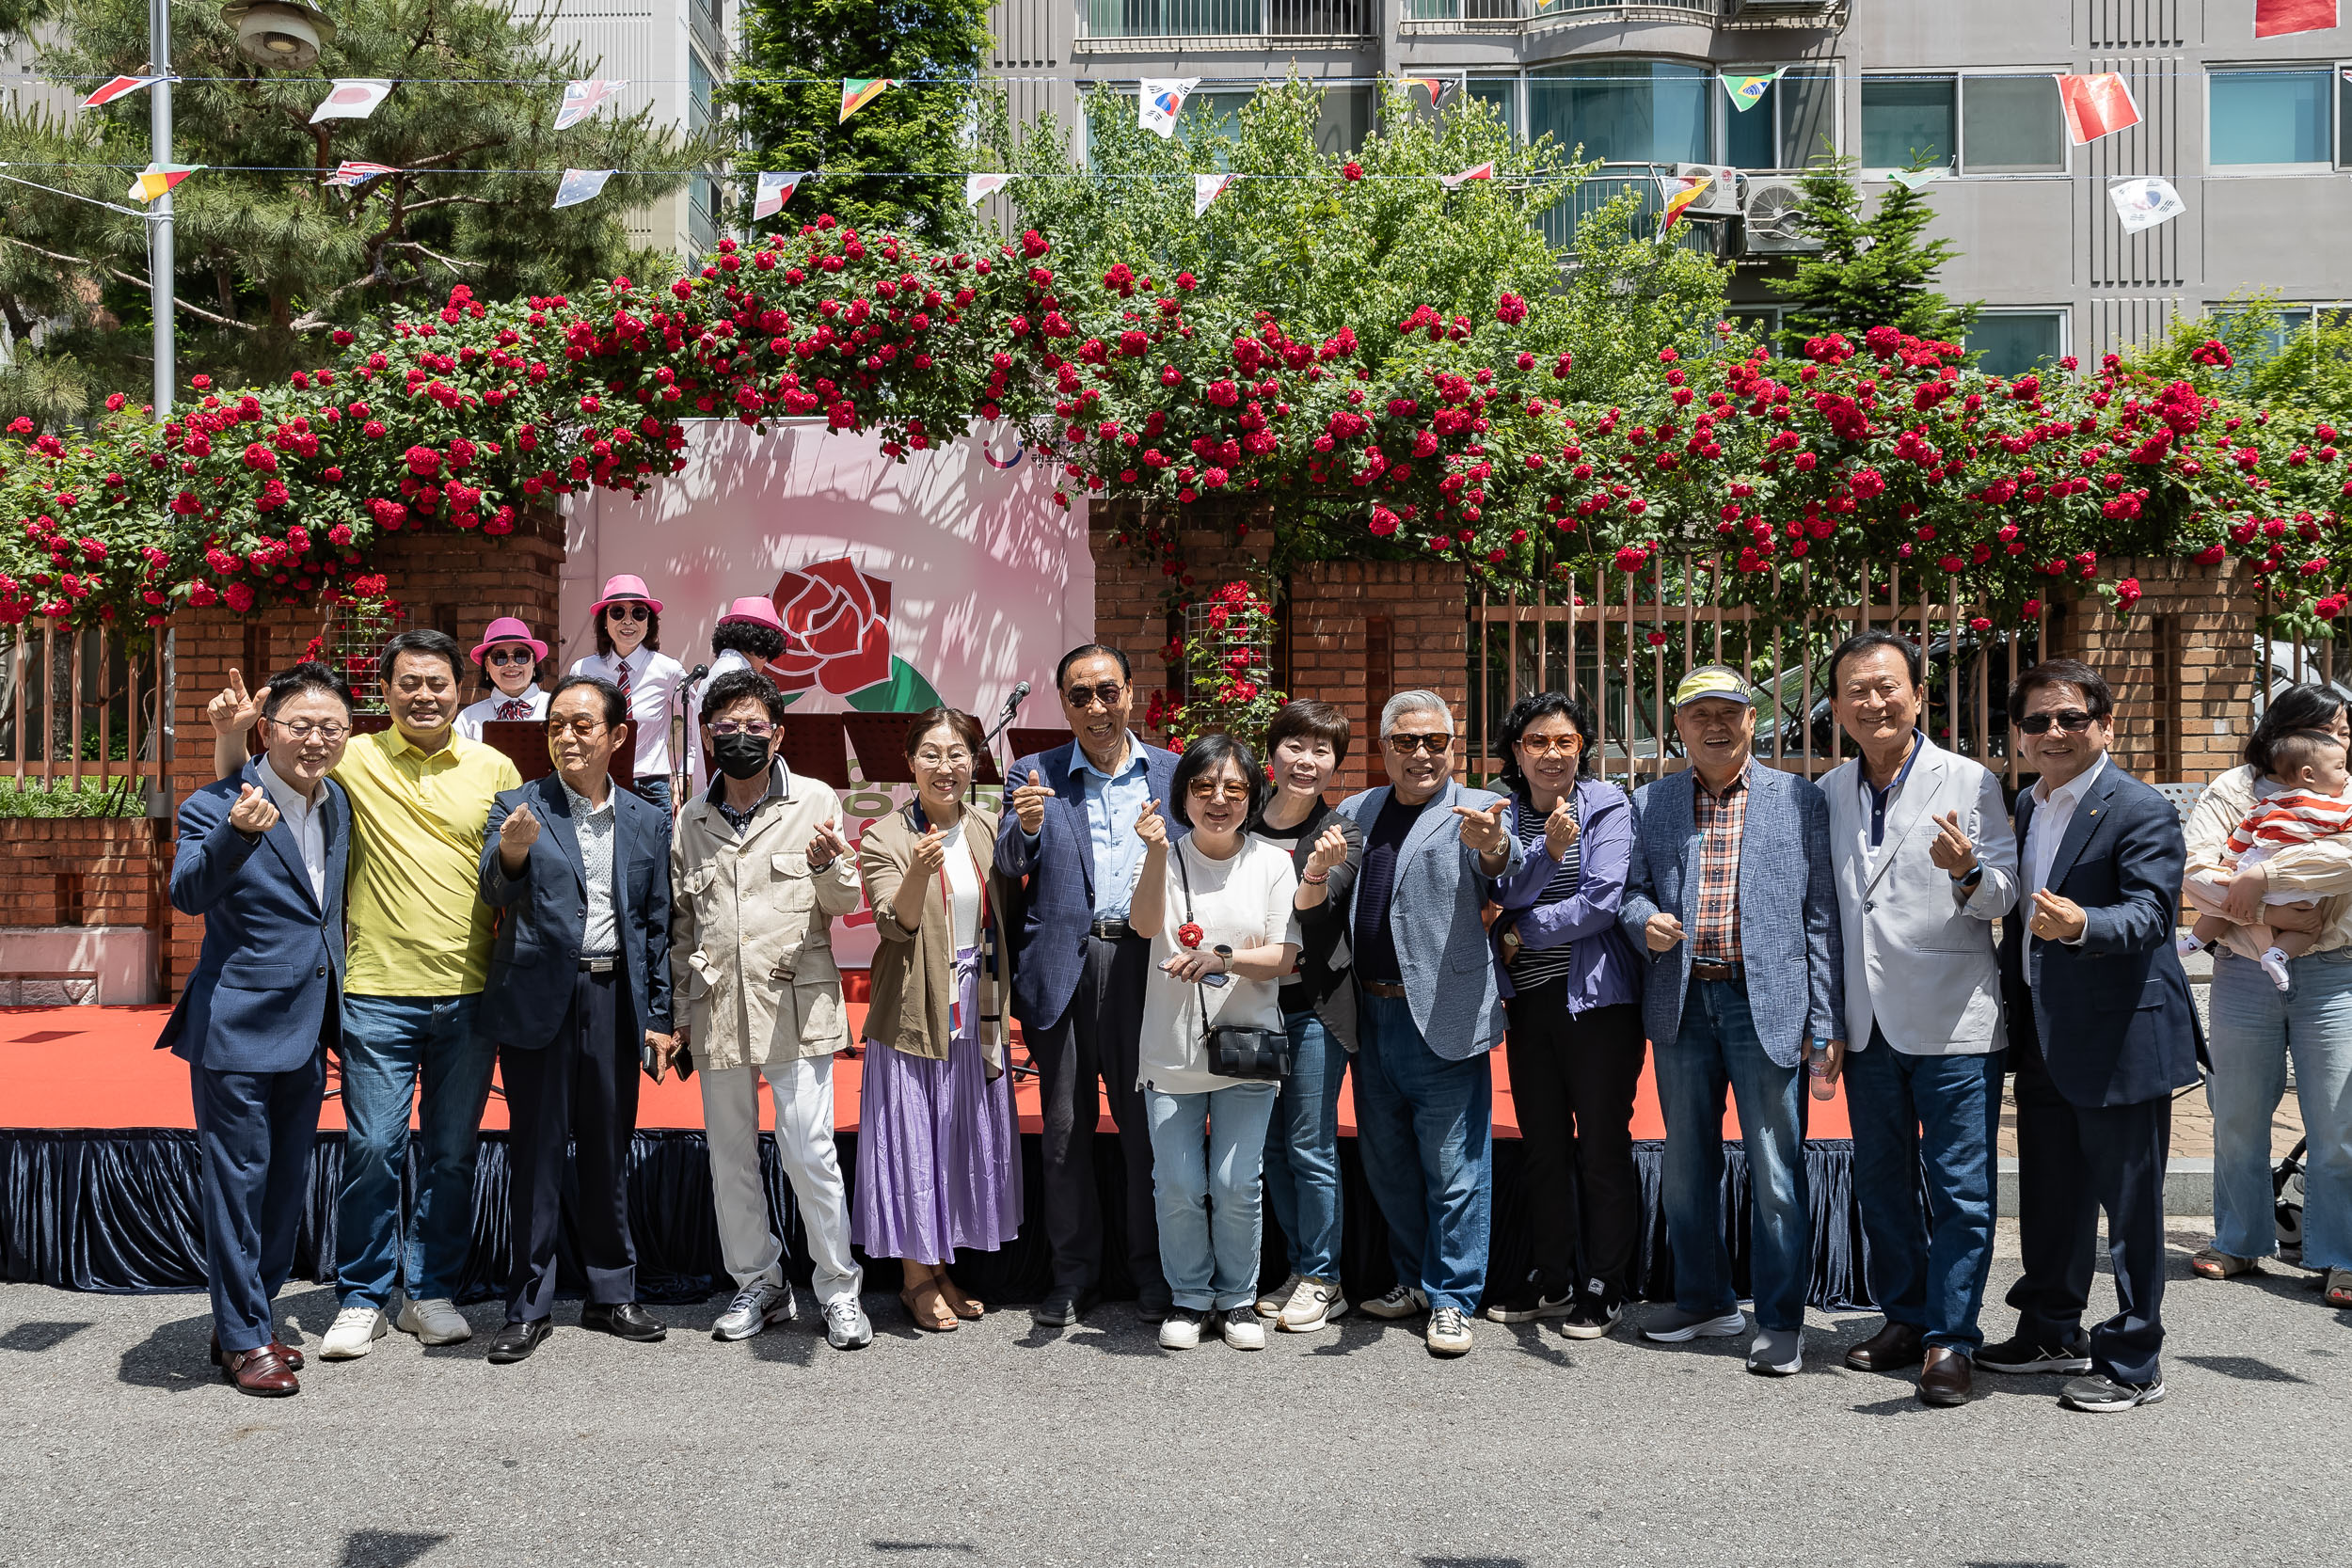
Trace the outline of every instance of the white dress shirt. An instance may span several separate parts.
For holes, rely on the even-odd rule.
[[[596,806],[559,777],[558,782],[565,793],[580,850],[585,895],[585,914],[581,951],[584,957],[616,956],[621,950],[613,895],[617,811],[615,795],[609,787],[603,804]]]
[[[628,657],[630,721],[635,728],[634,778],[666,777],[671,773],[670,725],[673,705],[685,681],[686,669],[675,659],[641,645]],[[591,654],[575,662],[569,673],[594,675],[617,682],[621,659],[610,655]]]
[[[758,667],[739,650],[728,649],[717,654],[710,662],[705,679],[691,689],[686,705],[687,768],[692,790],[697,794],[705,791],[711,781],[704,756],[705,748],[700,721],[700,706],[710,687],[721,675],[741,670],[755,670]]]
[[[2021,954],[2029,978],[2034,940],[2030,923],[2034,911],[2032,894],[2045,889],[2053,862],[2079,800],[2100,775],[2108,761],[2104,752],[2092,765],[2065,784],[2052,790],[2045,780],[2038,782],[2033,792],[2037,807],[2028,828],[2025,847],[2025,883],[2018,909],[2019,916],[2026,921]],[[2080,935],[2068,944],[2080,944]]]
[[[484,723],[501,720],[501,711],[509,702],[519,701],[529,704],[530,711],[522,717],[531,721],[544,721],[549,698],[534,680],[517,698],[510,698],[501,691],[495,690],[488,696],[461,709],[453,723],[459,736],[475,741],[481,740]]]
[[[326,858],[324,819],[324,782],[319,785],[320,795],[307,800],[275,772],[265,755],[258,759],[258,770],[267,793],[295,840],[311,882],[315,898],[324,910],[326,877]]]

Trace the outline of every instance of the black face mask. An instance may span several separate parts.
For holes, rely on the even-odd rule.
[[[751,779],[767,770],[771,763],[770,739],[740,733],[713,737],[714,753],[719,767],[727,776],[739,780]]]

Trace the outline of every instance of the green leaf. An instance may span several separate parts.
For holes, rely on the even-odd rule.
[[[891,662],[892,673],[889,679],[876,683],[848,696],[847,701],[852,708],[865,712],[917,712],[942,705],[940,697],[928,680],[902,658],[893,656]]]

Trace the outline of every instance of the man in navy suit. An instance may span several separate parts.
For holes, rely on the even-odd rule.
[[[1175,753],[1143,744],[1128,728],[1134,692],[1130,662],[1120,651],[1089,643],[1062,656],[1055,685],[1074,738],[1072,745],[1017,760],[996,847],[996,864],[1008,877],[1028,878],[1025,913],[1017,942],[1012,1006],[1040,1074],[1042,1107],[1043,1209],[1054,1270],[1052,1287],[1031,1315],[1043,1327],[1075,1324],[1099,1294],[1104,1230],[1092,1167],[1098,1077],[1106,1094],[1126,1165],[1126,1246],[1142,1318],[1164,1319],[1172,1300],[1159,1263],[1150,1132],[1137,1082],[1137,1053],[1151,944],[1129,926],[1130,902],[1144,847],[1136,825],[1147,803],[1166,800],[1177,760]]]
[[[206,1271],[215,1323],[212,1357],[238,1389],[258,1396],[293,1396],[303,1357],[279,1341],[271,1303],[290,1275],[310,1150],[316,1135],[328,1050],[336,1047],[345,955],[342,912],[352,819],[348,798],[326,775],[340,761],[351,729],[351,695],[346,684],[323,663],[302,663],[270,680],[260,703],[264,751],[233,774],[192,794],[182,807],[169,894],[175,909],[206,920],[199,960],[157,1043],[188,1062],[202,1174]]]
[[[598,676],[575,675],[556,685],[545,721],[555,772],[497,797],[490,814],[480,871],[482,897],[501,913],[480,1022],[497,1046],[510,1121],[511,1258],[506,1323],[490,1343],[488,1360],[504,1365],[527,1358],[549,1333],[568,1144],[576,1141],[578,1176],[574,1229],[589,1291],[580,1325],[638,1342],[659,1341],[667,1330],[636,1301],[634,1247],[628,1222],[627,1157],[635,1128],[641,1053],[650,1051],[657,1072],[674,1054],[671,1014],[669,814],[611,783],[610,761],[628,732],[628,702],[617,686]]]
[[[2159,793],[2110,762],[2112,692],[2096,670],[2074,660],[2049,659],[2026,672],[2010,691],[2008,713],[2040,781],[2014,806],[2024,903],[2005,926],[1999,951],[2017,1101],[2020,1223],[2024,1274],[2006,1298],[2021,1314],[2016,1336],[1979,1354],[1978,1367],[1999,1373],[2078,1372],[2062,1390],[2062,1403],[2086,1412],[2122,1411],[2163,1399],[2160,1309],[2165,1266],[2163,1199],[2173,1090],[2195,1082],[2199,1021],[2173,943],[2186,852],[2176,811]],[[2105,1209],[2120,1311],[2083,1336],[2101,1209]]]

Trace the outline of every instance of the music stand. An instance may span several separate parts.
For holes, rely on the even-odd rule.
[[[852,787],[841,714],[787,714],[781,723],[779,750],[790,772],[822,781],[842,791]]]
[[[485,721],[481,740],[507,756],[515,765],[526,784],[554,771],[544,721]],[[633,728],[614,750],[609,764],[609,777],[620,787],[633,788],[635,736]]]
[[[1073,743],[1073,737],[1069,730],[1021,727],[1015,726],[1007,732],[1010,758],[1014,759],[1067,747]]]
[[[881,712],[848,712],[838,716],[866,783],[879,784],[911,784],[914,782],[910,759],[904,754],[904,737],[912,713],[884,710]]]

